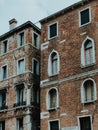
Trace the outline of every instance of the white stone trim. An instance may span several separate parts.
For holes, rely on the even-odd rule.
[[[49,112],[41,112],[40,114],[40,118],[43,119],[49,118]]]
[[[56,81],[51,81],[47,83],[43,83],[40,87],[43,87],[51,85],[58,83],[66,82],[67,81],[72,80],[83,77],[97,73],[98,73],[98,69],[94,69],[96,70],[93,70],[86,72],[81,73],[76,75],[70,76],[66,78],[55,80]]]
[[[42,51],[48,48],[49,42],[49,41],[46,42],[41,44],[41,51]]]

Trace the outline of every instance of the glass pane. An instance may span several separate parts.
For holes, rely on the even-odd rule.
[[[57,35],[57,23],[54,23],[56,24],[50,25],[50,38],[51,38]]]
[[[87,9],[85,10],[80,13],[81,17],[81,25],[88,23],[90,21],[89,14],[89,9]]]

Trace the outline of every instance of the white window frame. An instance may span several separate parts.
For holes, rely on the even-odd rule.
[[[91,78],[87,78],[89,79],[85,79],[82,83],[81,88],[81,103],[84,103],[82,104],[87,103],[93,102],[97,100],[97,94],[96,85],[95,81]],[[93,82],[94,86],[93,85],[94,89],[94,99],[90,101],[86,101],[85,103],[85,94],[84,90],[85,92],[84,87],[84,83],[88,81],[89,81],[89,80]]]
[[[82,27],[91,23],[91,7],[88,7],[84,9],[79,11],[79,27]],[[89,9],[89,22],[82,25],[81,24],[81,12],[87,10],[85,9]]]
[[[84,117],[82,118],[86,117],[90,117],[91,125],[91,130],[93,130],[92,117],[91,115],[85,115],[81,116],[78,116],[78,126],[79,130],[81,130],[80,127],[80,123],[79,118],[81,118]]]
[[[2,41],[2,49],[1,47],[2,51],[1,50],[3,56],[5,54],[8,53],[8,46],[9,41],[10,40],[6,39]],[[7,51],[5,53],[4,50],[4,42],[7,41]]]
[[[50,130],[50,122],[57,121],[58,121],[59,129],[60,130],[60,120],[59,119],[55,119],[53,120],[48,120],[48,130]]]
[[[51,76],[58,75],[60,71],[60,57],[57,51],[53,50],[50,54],[48,60],[48,76]],[[57,64],[57,69],[58,67],[57,73],[53,74],[52,73],[52,61],[51,57],[54,52],[55,54],[56,52],[58,61]]]
[[[18,47],[23,47],[26,43],[26,30],[24,30],[20,32],[17,34],[17,37]],[[24,44],[22,45],[20,45],[20,34],[21,34],[24,33]]]
[[[39,49],[40,43],[40,35],[37,33],[33,31],[32,38],[32,42],[34,47],[38,49]],[[38,36],[38,39],[37,46],[35,46],[34,41],[34,34]]]
[[[56,109],[59,107],[59,93],[57,88],[55,87],[50,88],[47,92],[46,97],[46,106],[47,110],[51,110]],[[56,97],[57,95],[56,107],[52,108],[50,108],[50,101],[49,94],[50,90],[51,90],[54,89],[56,90],[56,95],[57,93]]]
[[[1,80],[6,80],[8,77],[8,65],[6,64],[2,66],[1,67]],[[6,78],[3,79],[3,67],[5,67],[6,65]]]
[[[21,58],[17,60],[17,74],[19,75],[25,73],[25,58]],[[24,69],[23,67],[24,71],[23,73],[19,73],[19,61],[22,61],[20,60],[24,60]]]
[[[82,42],[81,51],[81,65],[85,67],[88,66],[89,66],[95,63],[96,62],[95,59],[95,49],[94,40],[91,38],[87,36],[85,40]],[[85,44],[87,40],[90,40],[92,43],[92,47],[93,55],[92,53],[93,57],[93,63],[89,64],[86,65],[85,60]]]
[[[40,70],[39,66],[40,68],[39,62],[36,58],[32,58],[32,73],[35,74],[34,71],[34,61],[37,61],[38,65],[38,68],[37,75],[41,74],[40,73],[40,72],[39,68]]]
[[[56,37],[58,37],[58,26],[58,22],[55,22],[48,25],[48,39],[50,40]],[[54,24],[56,24],[57,26],[57,35],[53,37],[50,37],[50,26]]]

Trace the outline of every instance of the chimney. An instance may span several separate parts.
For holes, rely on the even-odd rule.
[[[17,24],[17,20],[14,18],[10,20],[9,23],[9,29],[11,30],[15,28]]]

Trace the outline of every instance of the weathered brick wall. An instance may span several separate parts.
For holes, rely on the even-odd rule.
[[[88,74],[88,72],[95,70],[98,68],[98,50],[97,52],[98,44],[97,46],[98,38],[98,19],[97,21],[98,13],[98,2],[94,0],[94,1],[88,3],[80,6],[78,8],[74,8],[66,13],[61,15],[62,16],[52,18],[51,20],[47,21],[47,19],[45,23],[42,23],[42,27],[41,42],[42,44],[46,42],[48,42],[48,48],[45,49],[41,51],[41,81],[45,81],[45,82],[41,84],[41,103],[40,101],[41,107],[41,112],[43,116],[41,118],[41,129],[44,130],[48,129],[48,121],[50,120],[59,119],[60,121],[60,129],[64,128],[65,127],[78,126],[78,116],[92,115],[93,126],[93,130],[97,130],[98,127],[97,122],[98,115],[97,108],[98,101],[89,104],[85,104],[85,105],[81,103],[81,86],[84,80],[88,78],[92,78],[95,82],[97,87],[98,85],[98,73],[96,72],[97,73]],[[94,39],[95,49],[95,56],[96,62],[93,66],[81,68],[81,49],[82,43],[87,37],[87,36],[93,39]],[[49,55],[52,51],[53,49],[57,51],[59,53],[60,57],[60,71],[59,75],[54,76],[50,77],[48,75],[48,61]],[[53,87],[54,87],[58,88],[59,94],[59,108],[55,110],[51,111],[48,111],[46,107],[46,95],[48,90]],[[79,11],[88,7],[92,8],[91,9],[91,23],[86,26],[82,27],[79,27]],[[48,25],[55,22],[58,22],[58,37],[54,38],[55,39],[48,40]],[[97,98],[98,96],[98,86],[97,88]],[[82,110],[88,110],[86,111],[82,112],[84,111]],[[84,74],[85,75],[80,75],[80,74]]]

